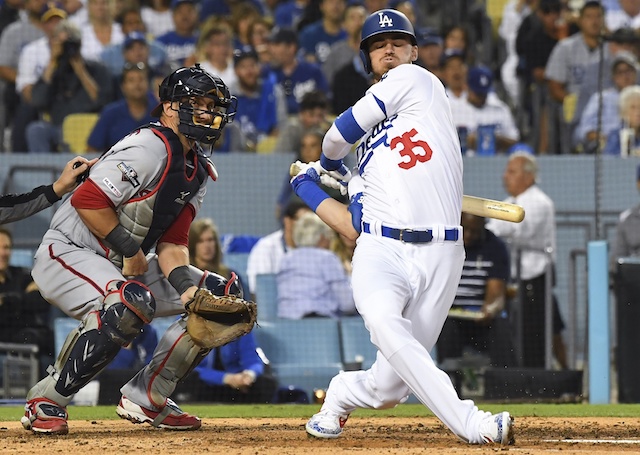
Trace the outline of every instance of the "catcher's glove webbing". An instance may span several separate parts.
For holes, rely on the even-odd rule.
[[[232,295],[216,296],[206,289],[201,288],[196,291],[194,298],[185,305],[188,314],[187,323],[187,331],[195,343],[202,347],[210,349],[224,345],[248,333],[252,330],[257,318],[257,307],[255,303]]]

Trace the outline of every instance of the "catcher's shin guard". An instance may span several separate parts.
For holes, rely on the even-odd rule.
[[[170,326],[161,338],[155,351],[151,362],[127,383],[121,389],[122,394],[130,400],[141,406],[151,409],[159,410],[164,407],[167,399],[173,392],[178,382],[189,374],[202,360],[210,350],[197,346],[186,331],[186,322],[185,318],[180,318]]]
[[[36,397],[45,397],[63,406],[69,403],[73,395],[90,381],[109,364],[122,347],[130,343],[139,334],[144,323],[150,322],[155,311],[155,301],[149,290],[142,284],[131,281],[119,281],[109,283],[102,310],[89,312],[77,328],[68,335],[54,365],[47,369],[49,375],[33,387],[28,395],[28,399]]]

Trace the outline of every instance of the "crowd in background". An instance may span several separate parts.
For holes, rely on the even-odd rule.
[[[323,135],[332,119],[358,100],[372,83],[359,58],[360,29],[365,18],[374,10],[388,7],[403,11],[414,25],[419,50],[417,63],[437,75],[446,86],[464,154],[491,155],[526,149],[538,154],[593,153],[598,149],[609,155],[637,155],[640,142],[638,68],[640,8],[639,0],[572,1],[562,0],[457,0],[453,1],[373,0],[66,0],[60,3],[44,0],[2,0],[0,8],[0,131],[5,152],[52,152],[69,150],[61,128],[68,114],[94,113],[99,116],[89,133],[85,150],[103,152],[131,130],[152,120],[150,112],[157,102],[157,85],[172,69],[196,63],[221,77],[239,100],[236,118],[213,148],[215,152],[301,152],[302,133],[313,131]]]

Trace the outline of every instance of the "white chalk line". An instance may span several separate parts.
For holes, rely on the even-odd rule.
[[[557,443],[569,443],[592,444],[640,444],[640,440],[636,439],[592,439],[559,439],[555,440],[544,440],[544,442]]]

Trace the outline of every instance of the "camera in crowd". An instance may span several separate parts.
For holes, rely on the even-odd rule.
[[[78,40],[69,38],[63,42],[61,58],[66,60],[70,60],[80,55],[81,42]]]

